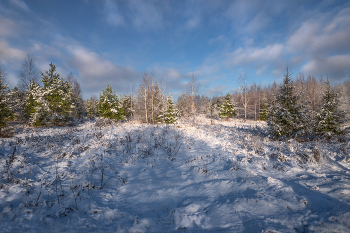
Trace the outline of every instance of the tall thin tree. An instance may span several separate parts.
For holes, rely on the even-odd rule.
[[[21,66],[18,72],[18,76],[19,82],[18,86],[21,91],[26,91],[28,90],[30,86],[29,84],[33,82],[37,82],[39,76],[39,72],[35,64],[35,60],[32,56],[28,54],[27,56],[21,65]]]

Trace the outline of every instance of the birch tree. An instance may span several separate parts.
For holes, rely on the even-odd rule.
[[[27,56],[21,65],[21,66],[18,72],[18,76],[17,76],[19,80],[18,86],[21,91],[23,92],[28,90],[29,88],[29,84],[33,82],[37,82],[39,76],[39,72],[35,64],[35,60],[32,56],[28,54]]]
[[[248,87],[247,82],[247,77],[245,73],[244,75],[240,75],[239,80],[241,84],[240,89],[241,99],[244,111],[244,119],[246,122],[247,116],[247,109],[249,101],[249,97],[247,91]]]

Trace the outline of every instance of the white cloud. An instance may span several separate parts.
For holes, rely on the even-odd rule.
[[[165,85],[173,90],[180,90],[185,91],[185,87],[182,81],[185,79],[188,79],[188,75],[180,72],[178,69],[170,67],[160,66],[158,65],[154,67],[154,72],[157,78],[159,78],[166,83],[164,83]]]
[[[302,26],[288,39],[287,44],[289,51],[293,53],[296,52],[303,52],[307,51],[313,56],[319,56],[328,55],[335,52],[342,52],[347,51],[350,47],[350,8],[345,8],[332,18],[327,17],[325,18],[320,17],[315,19],[308,20],[302,24]]]
[[[138,0],[131,0],[124,2],[112,0],[106,0],[104,5],[105,13],[105,20],[110,24],[116,26],[124,26],[128,24],[132,25],[139,30],[150,29],[155,29],[159,28],[163,26],[163,10],[160,5],[153,2]]]
[[[205,93],[206,95],[211,96],[221,96],[225,94],[225,90],[227,90],[227,86],[221,85],[217,86],[215,86],[206,90]]]
[[[271,22],[271,18],[269,16],[262,12],[260,12],[249,22],[245,29],[246,32],[253,34],[257,33],[257,32],[262,30],[266,27],[267,27],[270,22]]]
[[[125,25],[125,21],[124,18],[119,11],[118,8],[117,4],[110,0],[106,0],[105,3],[106,19],[107,22],[112,25],[117,26],[121,26]]]
[[[300,54],[308,59],[307,63],[303,66],[301,70],[309,74],[323,74],[327,73],[337,78],[341,78],[349,76],[350,39],[350,6],[338,12],[335,16],[331,17],[322,15],[316,18],[304,22],[301,26],[288,40],[286,45],[290,54]]]
[[[11,20],[4,18],[0,16],[0,37],[10,37],[16,35],[18,32],[19,28],[18,24]]]
[[[227,62],[228,64],[239,65],[246,64],[254,62],[265,63],[269,63],[280,59],[283,54],[284,50],[284,46],[281,44],[271,44],[273,45],[268,45],[262,48],[255,47],[245,48],[239,47],[241,48],[236,49],[233,53],[229,53]]]
[[[133,22],[134,26],[138,28],[139,29],[152,29],[159,28],[163,26],[163,17],[162,12],[161,10],[156,8],[155,4],[148,2],[140,0],[131,0],[127,2],[129,3],[129,9],[131,13],[129,16],[130,20]]]
[[[30,10],[26,3],[20,0],[10,0],[10,4],[22,10],[27,11],[29,12]]]
[[[346,54],[348,55],[337,55],[328,57],[324,59],[315,60],[317,59],[310,60],[307,64],[306,64],[302,67],[302,71],[308,74],[316,74],[314,73],[325,75],[329,75],[329,76],[337,78],[342,77],[348,77],[350,74],[350,54]]]
[[[201,21],[200,17],[196,16],[197,17],[193,17],[187,21],[186,27],[189,29],[191,29],[195,28],[199,26]]]
[[[25,58],[26,54],[25,52],[19,49],[13,48],[11,48],[9,44],[4,40],[0,40],[0,60],[3,64],[7,64],[10,60],[14,59],[15,60],[21,60]]]
[[[132,81],[138,80],[140,73],[136,70],[134,68],[122,66],[116,64],[99,56],[99,55],[93,52],[81,47],[73,47],[68,49],[72,53],[72,57],[69,63],[70,68],[78,70],[82,86],[89,91],[94,91],[98,92],[105,88],[108,83],[113,87],[113,89],[120,93],[124,93],[127,88],[128,84]]]

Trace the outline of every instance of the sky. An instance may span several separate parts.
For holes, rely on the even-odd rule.
[[[7,74],[7,81],[13,88],[17,83],[18,70],[28,54],[34,57],[36,66],[43,72],[49,69],[49,62],[55,64],[60,75],[65,78],[71,71],[82,87],[84,99],[97,96],[109,83],[117,94],[130,94],[131,82],[135,93],[144,72],[153,73],[157,79],[162,81],[175,99],[188,89],[189,80],[192,74],[196,76],[200,94],[211,96],[220,96],[235,90],[240,86],[239,77],[246,74],[248,84],[257,83],[264,86],[275,82],[281,82],[287,66],[292,69],[294,77],[302,72],[305,76],[312,75],[319,78],[328,76],[335,82],[342,82],[350,77],[350,1],[316,0],[299,0],[291,1],[269,0],[261,1],[255,0],[237,1],[215,0],[179,0],[175,1],[159,0],[150,1],[130,0],[73,0],[1,0],[0,5],[0,66]]]

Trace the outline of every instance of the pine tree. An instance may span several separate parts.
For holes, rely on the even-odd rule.
[[[174,105],[171,94],[169,92],[169,95],[167,99],[168,106],[167,107],[167,112],[165,118],[166,125],[167,124],[174,124],[178,120],[177,115],[177,111],[178,110],[174,109]]]
[[[295,95],[294,92],[295,88],[291,79],[292,72],[287,68],[287,72],[285,74],[283,83],[280,87],[279,92],[275,97],[275,99],[268,110],[268,124],[270,133],[276,138],[285,137],[289,138],[295,136],[302,134],[306,129],[305,120],[306,120],[305,115],[308,111],[305,111],[305,106],[298,104],[301,95],[299,94]]]
[[[109,84],[108,84],[105,90],[102,90],[102,95],[100,92],[99,96],[98,111],[98,115],[101,117],[113,119],[117,120],[121,120],[125,118],[124,115],[124,110],[122,104],[118,99],[118,97],[112,89]]]
[[[10,120],[13,115],[13,112],[10,110],[9,105],[9,101],[8,96],[6,91],[9,85],[4,83],[5,74],[0,70],[0,135],[2,134],[2,130],[7,126],[7,122]]]
[[[331,138],[337,135],[343,134],[344,132],[341,127],[345,120],[345,112],[340,110],[339,107],[338,93],[334,90],[333,90],[329,80],[328,81],[328,77],[325,83],[325,91],[323,94],[323,98],[324,104],[322,108],[320,113],[316,117],[316,133],[320,136],[326,137],[327,138]]]
[[[234,110],[235,106],[236,105],[232,102],[232,98],[230,94],[228,93],[225,97],[221,102],[219,106],[219,117],[222,119],[227,119],[232,118],[236,115],[235,108]]]

